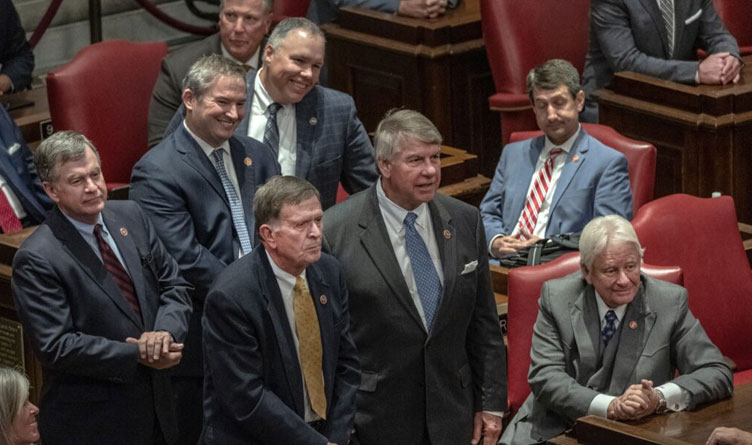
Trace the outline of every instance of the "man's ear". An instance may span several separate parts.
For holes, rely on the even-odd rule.
[[[589,270],[587,266],[583,264],[581,264],[581,270],[583,277],[586,281],[588,284],[592,284],[592,282],[590,276]]]
[[[585,100],[585,94],[583,90],[580,90],[577,94],[575,98],[577,108],[578,112],[582,112],[584,108]]]
[[[186,109],[192,111],[194,106],[192,102],[196,99],[191,89],[185,88],[187,89],[183,90],[182,96],[182,100],[184,105]]]
[[[377,158],[377,166],[380,173],[383,178],[389,179],[390,175],[390,166],[391,168],[390,162],[381,158]]]
[[[57,192],[55,188],[50,182],[44,181],[42,184],[44,189],[46,193],[53,201],[53,202],[57,203],[59,202],[59,198]]]
[[[267,224],[262,224],[259,228],[259,234],[260,238],[267,246],[272,248],[276,246],[274,239],[274,233],[271,227]]]

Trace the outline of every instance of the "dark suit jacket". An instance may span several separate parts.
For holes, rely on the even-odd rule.
[[[610,363],[599,368],[600,321],[593,287],[585,282],[579,271],[564,278],[543,283],[539,305],[540,309],[533,333],[529,379],[532,392],[510,424],[502,437],[502,443],[509,444],[537,443],[555,437],[573,424],[576,418],[586,415],[593,398],[600,393],[619,396],[632,384],[638,384],[643,379],[653,380],[655,387],[671,381],[690,393],[689,408],[729,396],[733,389],[732,375],[721,354],[688,308],[687,291],[682,287],[645,276],[634,300],[628,306],[617,333],[603,352],[603,363]],[[531,433],[514,432],[532,427]],[[521,429],[524,423],[533,424]]]
[[[0,74],[8,75],[12,82],[14,91],[19,91],[27,88],[31,82],[31,75],[34,68],[34,55],[30,46],[26,39],[25,33],[16,10],[11,0],[0,0],[0,62],[2,66]]]
[[[45,213],[52,208],[53,204],[45,192],[36,172],[31,152],[23,139],[21,132],[12,119],[4,109],[0,106],[0,175],[8,184],[23,206],[27,214],[25,222],[29,225],[38,225],[45,219]]]
[[[372,185],[377,179],[373,148],[366,132],[358,117],[353,99],[344,93],[316,85],[296,106],[297,134],[296,163],[295,176],[306,179],[319,190],[322,208],[327,209],[335,204],[339,182],[349,194],[355,193]],[[255,80],[255,71],[249,71],[247,77],[247,98],[244,118],[236,130],[235,135],[247,135],[253,97],[253,91]],[[182,105],[168,127],[166,133],[174,131],[185,112]]]
[[[229,203],[220,179],[212,163],[181,123],[179,128],[141,158],[133,167],[129,197],[140,204],[153,223],[156,230],[171,255],[177,260],[182,274],[195,288],[192,294],[194,310],[183,360],[174,372],[179,375],[201,376],[203,372],[201,353],[201,317],[204,299],[211,284],[223,269],[238,257],[240,245],[234,227]],[[232,137],[229,141],[231,154],[238,181],[248,233],[254,238],[253,198],[255,191],[271,177],[280,173],[268,146],[246,137]]]
[[[443,267],[444,291],[430,334],[425,329],[394,254],[378,204],[375,185],[324,212],[325,247],[343,264],[350,297],[351,331],[361,358],[362,376],[358,394],[354,436],[361,444],[416,444],[428,432],[431,444],[469,444],[472,434],[474,411],[505,411],[507,397],[505,352],[489,277],[486,243],[478,209],[438,193],[429,206]]]
[[[324,445],[328,441],[340,444],[348,444],[355,410],[355,395],[359,381],[359,367],[356,350],[349,332],[348,295],[341,269],[336,260],[325,254],[306,269],[307,282],[318,314],[323,351],[323,374],[327,405],[327,420],[325,428],[319,433],[305,423],[302,374],[280,290],[264,249],[260,247],[252,253],[235,262],[222,272],[207,297],[203,323],[204,328],[205,368],[204,409],[205,423],[201,444],[242,445],[269,444]]]
[[[150,223],[137,204],[127,201],[114,201],[107,204],[102,214],[105,223],[116,243],[132,279],[142,312],[142,322],[128,305],[117,285],[93,250],[66,217],[56,208],[50,212],[48,218],[23,244],[16,254],[13,263],[12,292],[22,324],[43,367],[44,384],[42,390],[39,421],[40,432],[45,444],[85,444],[101,443],[130,445],[151,443],[157,420],[168,443],[176,443],[177,425],[167,371],[157,371],[138,364],[138,347],[124,342],[127,337],[139,338],[144,331],[168,331],[180,343],[186,335],[191,308],[188,296],[189,285],[180,276],[177,265],[159,240]]]

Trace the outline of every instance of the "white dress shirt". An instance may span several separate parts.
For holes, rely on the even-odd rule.
[[[232,56],[225,48],[222,44],[221,46],[222,54],[225,58],[227,58],[237,63],[242,66],[242,65],[246,65],[250,66],[253,70],[257,70],[259,67],[259,53],[261,49],[261,46],[258,47],[249,60],[245,61],[241,61]]]
[[[280,166],[282,175],[295,175],[297,134],[296,125],[296,111],[294,103],[284,105],[277,111],[277,123],[279,134],[279,149],[277,160]],[[249,117],[248,136],[263,143],[266,124],[269,117],[268,106],[274,102],[260,80],[263,67],[255,76],[253,101],[251,107],[251,116]]]

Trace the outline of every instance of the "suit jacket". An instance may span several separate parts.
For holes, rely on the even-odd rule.
[[[38,225],[45,219],[45,213],[52,208],[53,204],[49,197],[47,196],[39,179],[33,161],[32,154],[24,140],[20,130],[5,110],[0,106],[0,176],[4,179],[20,202],[27,214],[25,221],[28,225]]]
[[[14,92],[26,89],[31,84],[31,75],[34,68],[34,54],[27,40],[17,12],[11,0],[0,0],[0,66],[1,64],[0,74],[5,74],[12,80]]]
[[[229,202],[216,169],[197,143],[181,123],[179,128],[141,158],[133,167],[130,188],[130,198],[138,202],[150,218],[170,254],[176,259],[183,275],[195,288],[192,294],[194,309],[183,359],[174,372],[178,375],[201,376],[203,372],[201,344],[201,315],[203,311],[203,301],[210,286],[219,273],[239,255],[240,245],[233,223]],[[231,155],[238,181],[247,229],[253,240],[254,234],[253,199],[256,190],[270,178],[280,172],[268,146],[246,137],[232,137],[229,141]]]
[[[124,342],[127,337],[139,338],[143,332],[162,330],[170,332],[176,341],[182,342],[186,334],[191,307],[188,297],[189,284],[181,278],[177,265],[159,240],[149,221],[136,204],[129,201],[114,201],[106,204],[102,215],[131,276],[142,313],[142,320],[131,309],[114,280],[90,246],[66,217],[56,208],[51,211],[47,219],[23,244],[16,254],[13,263],[12,291],[20,319],[42,366],[44,381],[41,398],[39,428],[45,444],[68,444],[101,443],[130,445],[151,443],[157,420],[168,443],[176,443],[177,425],[168,374],[138,364],[138,346]]]
[[[604,145],[581,129],[567,158],[552,199],[546,236],[581,231],[590,220],[599,216],[617,214],[628,219],[632,219],[632,195],[629,180],[628,165],[625,157],[620,153]],[[489,241],[499,234],[510,235],[515,228],[527,199],[527,194],[539,156],[544,146],[545,136],[508,144],[503,150],[490,187],[480,206],[486,237]]]
[[[533,332],[529,381],[532,392],[506,430],[500,442],[517,444],[536,443],[554,437],[573,425],[576,418],[586,415],[593,398],[600,393],[619,397],[631,384],[638,384],[643,379],[653,380],[655,387],[672,381],[690,394],[689,410],[703,403],[727,397],[733,390],[732,373],[724,362],[721,354],[688,308],[687,291],[682,287],[642,275],[641,285],[635,298],[628,306],[617,332],[603,353],[603,366],[599,368],[600,321],[593,287],[585,282],[579,271],[564,278],[543,283],[538,316]],[[522,434],[526,422],[532,434]]]
[[[700,47],[709,53],[729,52],[739,58],[739,51],[736,40],[730,35],[719,18],[711,0],[684,0],[675,2],[675,32],[673,57],[669,57],[669,43],[661,13],[655,0],[594,0],[591,5],[590,46],[583,75],[584,89],[589,98],[593,91],[605,87],[611,82],[614,72],[632,71],[682,83],[694,83],[698,65],[695,49]]]
[[[336,260],[325,254],[306,269],[307,284],[314,301],[320,325],[323,354],[322,364],[327,408],[326,427],[319,433],[305,423],[302,373],[280,290],[264,248],[260,248],[232,264],[220,275],[207,297],[203,320],[204,332],[204,347],[206,351],[204,401],[205,424],[201,444],[237,445],[276,444],[324,445],[328,441],[340,444],[348,444],[355,410],[355,395],[359,381],[359,366],[356,350],[349,332],[348,295],[341,269]]]
[[[319,190],[322,208],[327,209],[335,204],[339,182],[348,193],[352,194],[371,186],[377,178],[373,149],[369,138],[358,117],[353,99],[348,94],[316,85],[296,106],[296,127],[297,135],[295,176],[306,179]],[[249,71],[247,77],[247,98],[244,118],[236,129],[235,135],[247,136],[255,81],[255,71]],[[182,104],[165,133],[173,132],[185,112]]]
[[[427,432],[433,445],[470,443],[474,411],[505,411],[507,397],[505,352],[491,287],[483,228],[477,209],[447,196],[437,194],[429,207],[443,268],[444,292],[429,334],[425,329],[394,254],[378,204],[376,190],[377,184],[324,212],[325,246],[343,265],[350,295],[351,330],[361,359],[362,375],[357,400],[354,443],[371,444],[421,444]]]
[[[400,0],[311,0],[307,15],[308,19],[320,25],[328,23],[332,21],[336,18],[338,9],[345,6],[350,6],[368,9],[391,14],[397,12],[400,4]],[[457,6],[460,0],[447,0],[447,7],[452,8]]]

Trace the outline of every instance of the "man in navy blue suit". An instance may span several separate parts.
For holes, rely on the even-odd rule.
[[[34,54],[26,38],[17,12],[11,0],[0,0],[0,96],[6,93],[23,90],[27,88],[31,82],[31,77],[34,66]]]
[[[279,172],[275,161],[266,145],[243,136],[232,136],[243,114],[246,97],[245,72],[241,66],[219,55],[212,55],[198,60],[188,71],[183,92],[183,105],[187,110],[186,117],[176,130],[150,151],[133,167],[130,197],[139,202],[154,223],[157,232],[169,251],[176,259],[184,276],[196,288],[192,294],[194,308],[183,360],[173,373],[177,391],[182,443],[196,443],[201,429],[203,372],[200,322],[206,292],[219,273],[230,263],[254,248],[252,203],[257,187]]]

